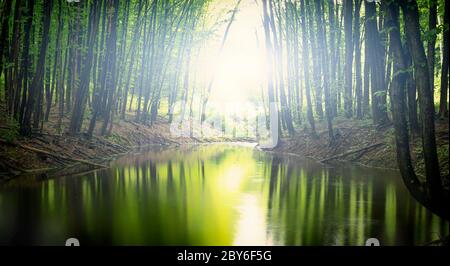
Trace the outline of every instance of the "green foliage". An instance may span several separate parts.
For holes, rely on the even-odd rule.
[[[7,119],[5,126],[0,128],[0,137],[4,140],[10,143],[14,142],[17,138],[19,135],[19,124],[16,120],[12,119]]]

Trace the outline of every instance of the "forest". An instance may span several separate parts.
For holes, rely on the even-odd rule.
[[[263,126],[268,131],[272,125],[273,151],[307,154],[301,147],[309,146],[308,155],[319,157],[322,162],[353,156],[354,161],[386,156],[376,166],[383,167],[392,161],[409,193],[428,210],[446,221],[450,219],[448,162],[449,23],[449,1],[440,0],[166,0],[0,0],[0,174],[5,180],[29,172],[33,168],[63,168],[74,162],[100,168],[107,163],[99,157],[128,152],[134,147],[152,143],[183,145],[192,142],[259,142]],[[188,123],[188,134],[181,137],[170,136],[170,127],[180,128],[182,123]],[[232,111],[221,109],[229,97],[240,100]],[[238,30],[249,21],[255,24],[239,35]],[[207,130],[215,132],[214,138],[204,138]],[[378,152],[384,146],[391,156]],[[384,141],[392,136],[391,149]],[[366,131],[358,135],[350,135],[362,128]],[[274,119],[278,127],[273,131]],[[361,141],[351,147],[352,141]]]

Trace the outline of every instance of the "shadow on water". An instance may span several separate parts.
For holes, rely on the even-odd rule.
[[[343,165],[332,167],[327,167],[308,160],[287,156],[271,155],[246,147],[221,144],[215,145],[153,150],[123,157],[115,162],[111,168],[80,175],[48,179],[37,177],[21,178],[0,186],[0,244],[62,245],[68,237],[77,237],[83,245],[364,245],[366,239],[373,237],[378,238],[382,245],[421,245],[448,233],[448,224],[428,211],[411,198],[397,172]]]

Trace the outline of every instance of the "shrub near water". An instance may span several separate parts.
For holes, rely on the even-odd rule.
[[[17,138],[19,134],[19,124],[13,119],[7,119],[7,120],[4,126],[0,126],[0,138],[10,143],[14,142]]]

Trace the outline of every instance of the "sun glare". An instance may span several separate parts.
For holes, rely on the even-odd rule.
[[[202,78],[208,79],[213,75],[214,79],[210,97],[210,101],[240,103],[244,105],[253,99],[257,99],[265,78],[265,60],[264,47],[261,41],[262,27],[261,18],[259,14],[259,6],[253,1],[243,0],[239,6],[239,10],[232,24],[224,46],[220,53],[220,44],[224,35],[218,35],[210,40],[200,54],[199,64],[201,64],[200,69],[207,69]],[[236,4],[236,1],[225,1],[227,5],[228,10]],[[226,15],[228,20],[230,15]],[[225,28],[227,23],[223,23]],[[224,32],[220,30],[217,32]]]

